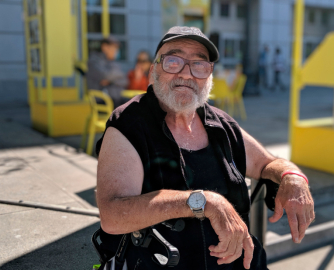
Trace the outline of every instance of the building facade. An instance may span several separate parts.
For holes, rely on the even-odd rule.
[[[286,84],[289,84],[291,54],[293,37],[293,9],[295,0],[250,0],[250,19],[246,22],[246,0],[201,0],[203,4],[208,4],[210,8],[210,19],[204,23],[200,23],[200,18],[204,18],[199,9],[189,7],[185,14],[180,14],[179,7],[175,7],[176,4],[189,5],[190,0],[108,0],[109,16],[108,20],[110,32],[122,42],[119,59],[125,72],[134,66],[137,53],[143,49],[149,51],[152,56],[159,41],[164,32],[172,23],[202,26],[205,33],[213,39],[217,45],[221,56],[220,62],[227,68],[232,68],[242,61],[246,35],[246,23],[248,23],[250,33],[248,42],[250,70],[255,73],[258,66],[259,53],[265,45],[269,47],[268,60],[268,68],[270,72],[275,49],[280,47],[286,66],[284,74]],[[0,0],[0,90],[25,86],[26,74],[26,65],[23,8],[22,0]],[[322,40],[328,31],[334,31],[334,0],[305,0],[306,7],[305,14],[304,41],[304,58],[306,58]],[[88,46],[90,52],[99,48],[99,40],[103,37],[102,20],[102,0],[86,0],[87,4],[88,34]],[[272,73],[269,72],[269,82],[272,81]]]
[[[213,34],[218,41],[219,49],[221,56],[220,62],[227,67],[231,67],[241,62],[244,42],[246,38],[246,23],[248,23],[250,32],[248,44],[249,46],[249,53],[250,71],[255,73],[258,67],[259,55],[265,46],[269,47],[267,66],[268,64],[268,75],[269,83],[273,81],[272,65],[275,51],[278,47],[280,49],[285,63],[285,72],[283,73],[285,84],[289,84],[293,35],[293,13],[295,0],[250,0],[250,17],[247,22],[245,16],[246,0],[212,0],[211,7],[210,34]],[[304,47],[304,58],[305,60],[323,39],[327,33],[334,30],[334,0],[305,0]]]

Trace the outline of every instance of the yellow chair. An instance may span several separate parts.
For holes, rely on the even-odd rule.
[[[235,85],[230,94],[228,98],[229,109],[228,112],[231,116],[236,115],[238,114],[241,118],[241,119],[246,121],[247,117],[244,105],[242,94],[244,90],[247,79],[247,75],[241,74],[237,80]],[[237,110],[236,106],[237,107],[239,108]]]
[[[121,96],[127,98],[131,99],[132,98],[135,96],[146,93],[146,91],[140,90],[125,90],[121,91]]]
[[[223,110],[226,102],[227,102],[230,94],[230,90],[228,85],[224,79],[213,78],[213,87],[210,94],[211,95],[210,98],[214,101],[214,105],[219,108]]]
[[[110,116],[114,108],[113,100],[106,94],[98,90],[89,90],[88,96],[91,107],[91,113],[88,117],[86,122],[86,126],[83,135],[82,134],[81,149],[85,149],[86,142],[87,138],[87,134],[89,133],[88,141],[86,151],[87,154],[92,155],[93,150],[93,146],[96,132],[104,132],[106,123]],[[103,100],[104,104],[97,103],[97,99]]]

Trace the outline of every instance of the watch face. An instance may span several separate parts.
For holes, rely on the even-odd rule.
[[[201,193],[193,193],[189,198],[189,204],[191,208],[201,208],[205,203],[205,196]]]

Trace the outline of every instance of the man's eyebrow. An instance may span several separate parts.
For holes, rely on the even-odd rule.
[[[176,54],[178,53],[182,55],[183,54],[184,56],[185,52],[183,50],[179,49],[172,49],[165,53],[167,55],[171,55]],[[199,52],[199,53],[192,54],[206,61],[208,61],[208,57],[204,54]]]
[[[164,54],[170,55],[177,54],[175,53],[185,54],[185,52],[180,49],[172,49],[170,50]]]
[[[197,56],[202,59],[208,61],[209,60],[205,54],[201,53],[196,53],[196,57]]]

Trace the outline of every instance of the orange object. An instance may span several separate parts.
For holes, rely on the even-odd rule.
[[[128,73],[129,85],[127,89],[131,90],[132,89],[137,90],[141,90],[146,91],[149,84],[149,82],[148,77],[144,75],[141,79],[137,80],[136,81],[134,70],[132,70]]]

